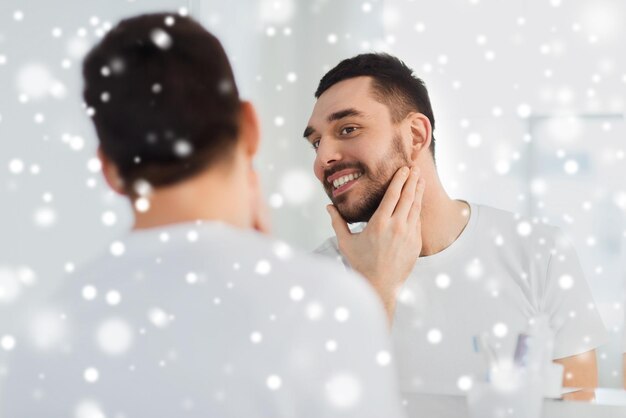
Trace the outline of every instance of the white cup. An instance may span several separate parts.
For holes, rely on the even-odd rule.
[[[492,370],[490,382],[476,382],[468,393],[467,398],[468,409],[470,418],[541,418],[543,399],[543,385],[540,377],[515,367],[510,368],[502,368],[498,370]]]

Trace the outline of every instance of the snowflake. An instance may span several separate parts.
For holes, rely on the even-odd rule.
[[[260,332],[256,331],[252,333],[251,332],[250,338],[251,342],[255,344],[257,344],[261,342],[263,338],[262,334]]]
[[[501,322],[499,322],[494,325],[492,330],[494,335],[499,338],[504,338],[508,333],[508,329],[507,325]]]
[[[436,276],[435,281],[436,285],[441,289],[446,289],[450,286],[451,282],[451,281],[450,277],[446,274],[442,273]]]
[[[385,366],[389,365],[392,359],[391,354],[387,351],[384,350],[377,353],[376,358],[377,363],[381,366]]]
[[[150,321],[155,327],[160,328],[165,328],[170,324],[172,317],[166,313],[163,309],[156,307],[148,310],[148,317]]]
[[[155,29],[150,33],[150,37],[153,43],[162,50],[166,50],[170,48],[172,44],[172,39],[170,35],[166,31],[162,29]]]
[[[267,378],[266,383],[269,389],[273,391],[280,389],[282,385],[282,379],[277,375],[271,375]]]
[[[439,344],[442,340],[442,332],[438,329],[432,329],[427,332],[427,338],[428,342],[434,345]]]
[[[303,288],[299,286],[295,286],[290,289],[289,295],[290,293],[290,298],[295,301],[299,301],[303,299],[305,293]]]
[[[86,368],[83,374],[84,379],[89,383],[94,383],[98,381],[99,377],[99,372],[96,368],[92,367]]]
[[[121,293],[116,290],[111,290],[106,293],[105,298],[106,302],[110,305],[113,306],[118,305],[121,301]]]
[[[271,265],[268,260],[259,260],[256,265],[255,270],[256,273],[260,275],[266,275],[270,273],[271,269]]]
[[[122,242],[118,241],[114,241],[110,246],[110,251],[112,255],[118,257],[124,254],[125,250],[125,246]]]
[[[4,335],[0,340],[0,346],[6,351],[11,351],[15,348],[16,344],[16,338],[11,335]]]
[[[458,377],[457,383],[457,387],[462,391],[466,392],[470,390],[472,388],[473,384],[473,379],[469,376],[465,375]]]
[[[99,348],[105,353],[111,355],[119,355],[128,351],[133,341],[133,332],[130,326],[125,320],[118,318],[111,318],[102,322],[98,327],[96,334],[96,340]]]
[[[348,320],[350,316],[350,313],[348,309],[344,307],[337,307],[339,308],[335,309],[334,315],[335,319],[339,322],[344,322]]]
[[[355,377],[346,373],[333,375],[326,383],[326,394],[331,404],[339,408],[349,408],[354,406],[361,400],[362,388],[360,381]]]

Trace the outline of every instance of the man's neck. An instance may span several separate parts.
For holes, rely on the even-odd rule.
[[[422,239],[422,250],[420,256],[428,256],[436,254],[444,250],[456,241],[468,223],[470,216],[470,206],[465,202],[451,199],[447,194],[442,185],[435,170],[432,176],[426,179],[427,183],[422,208],[421,217]]]
[[[149,210],[142,212],[133,207],[135,219],[133,230],[151,228],[172,224],[202,220],[207,221],[213,220],[227,223],[240,228],[248,227],[248,217],[247,190],[242,190],[245,183],[238,173],[232,173],[206,172],[191,179],[169,187],[157,188],[148,199],[150,204]]]

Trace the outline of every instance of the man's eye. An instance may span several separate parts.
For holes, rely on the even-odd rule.
[[[357,128],[355,127],[344,127],[340,132],[341,135],[345,135],[350,134],[357,130]]]
[[[311,143],[313,149],[316,150],[317,150],[319,146],[320,140],[316,140]]]

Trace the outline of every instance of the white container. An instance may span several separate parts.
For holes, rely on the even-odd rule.
[[[541,418],[543,399],[543,387],[536,374],[527,373],[527,371],[516,366],[509,362],[504,362],[493,368],[490,375],[491,382],[477,382],[468,393],[467,398],[468,409],[470,418]]]

